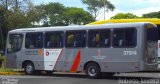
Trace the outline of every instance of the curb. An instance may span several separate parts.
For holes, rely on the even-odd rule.
[[[0,72],[0,75],[24,75],[26,73],[20,72]]]

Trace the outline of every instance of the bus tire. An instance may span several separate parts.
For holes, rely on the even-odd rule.
[[[35,72],[35,68],[33,64],[34,63],[29,63],[31,62],[25,64],[25,73],[28,75],[33,75]]]
[[[90,63],[86,66],[85,71],[86,75],[90,78],[92,79],[99,78],[101,74],[99,65],[95,63]]]

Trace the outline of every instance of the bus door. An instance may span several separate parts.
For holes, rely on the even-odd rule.
[[[23,35],[21,34],[9,34],[7,43],[6,48],[6,54],[5,52],[6,59],[6,63],[7,61],[6,66],[9,68],[17,68],[17,57],[18,59],[20,55],[21,57],[21,52],[20,52],[22,44],[23,39]]]

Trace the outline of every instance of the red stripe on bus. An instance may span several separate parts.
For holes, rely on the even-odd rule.
[[[78,68],[78,66],[80,62],[80,56],[81,58],[80,54],[81,56],[80,49],[77,54],[75,59],[71,68],[71,72],[76,72]]]
[[[54,67],[53,66],[53,71],[55,67],[57,63],[57,62],[59,59],[62,53],[63,49],[63,47],[57,59]]]

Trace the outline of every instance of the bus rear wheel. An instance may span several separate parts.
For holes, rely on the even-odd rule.
[[[95,63],[89,63],[86,67],[85,72],[88,77],[92,79],[99,78],[101,74],[99,65]]]
[[[26,62],[25,69],[25,73],[28,75],[33,75],[35,72],[35,68],[33,64],[34,63],[29,63],[31,62],[27,63]]]

